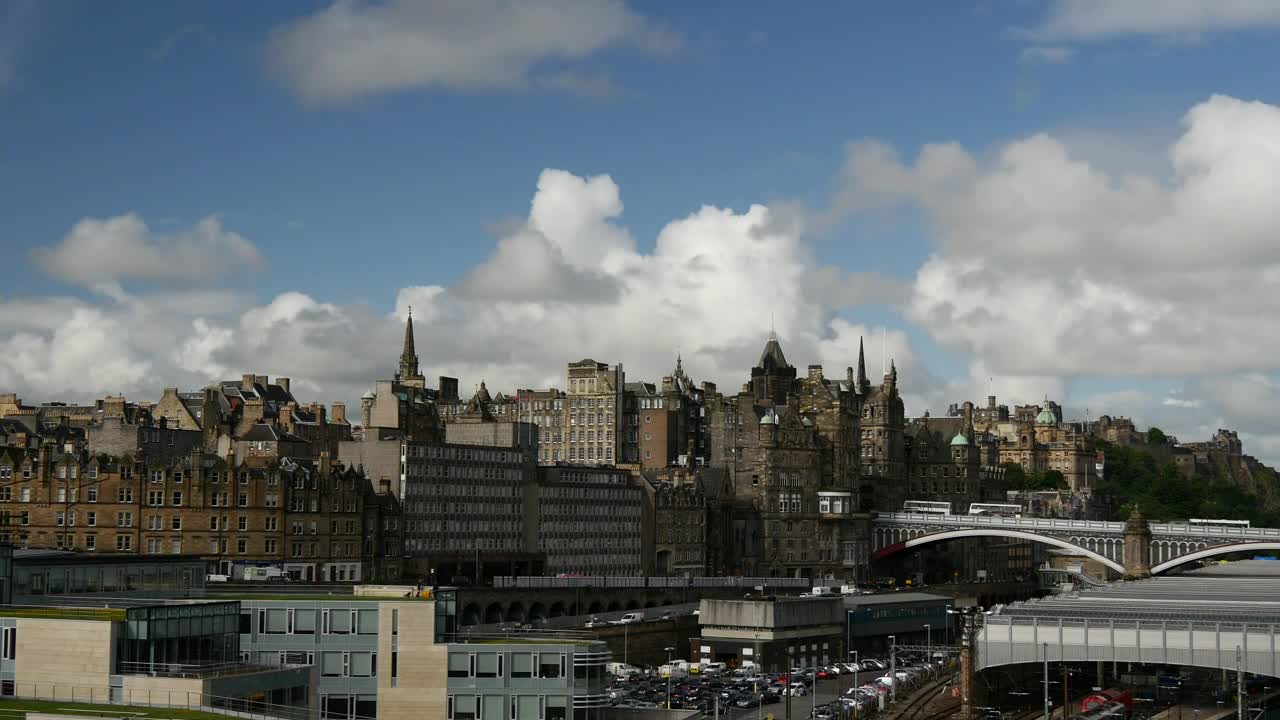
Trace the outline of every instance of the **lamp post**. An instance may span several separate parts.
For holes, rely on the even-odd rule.
[[[670,711],[671,693],[671,666],[672,654],[675,649],[672,645],[664,648],[667,653],[667,672],[666,695],[666,708]]]
[[[854,669],[853,674],[853,687],[857,687],[861,668],[859,662],[859,653],[856,649],[849,652],[853,657],[853,665]],[[854,717],[858,718],[860,714],[860,703],[854,703]],[[858,699],[856,695],[854,699]]]
[[[896,674],[896,636],[891,634],[888,638],[890,643],[890,672],[891,680],[890,684],[891,694],[891,705],[896,705],[896,689],[898,684]]]
[[[1043,672],[1043,698],[1044,716],[1045,720],[1050,720],[1051,712],[1051,708],[1049,696],[1049,688],[1048,665],[1047,648],[1048,644],[1046,641],[1042,646]]]
[[[932,662],[931,641],[931,624],[925,623],[924,627],[926,631],[926,635],[927,639],[926,644],[926,663]]]

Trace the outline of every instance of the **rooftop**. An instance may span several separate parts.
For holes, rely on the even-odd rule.
[[[1280,574],[1268,577],[1174,576],[1111,584],[1091,589],[994,608],[992,618],[1007,618],[1015,622],[1074,620],[1169,622],[1208,624],[1226,623],[1271,624],[1280,625]]]
[[[871,595],[845,596],[845,606],[881,605],[918,602],[942,602],[953,603],[953,598],[945,596],[921,592],[899,591],[900,592],[880,593]]]

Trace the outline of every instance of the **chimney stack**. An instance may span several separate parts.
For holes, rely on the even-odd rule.
[[[256,379],[253,374],[242,374],[241,389],[243,390],[252,390]]]
[[[275,384],[279,386],[286,392],[290,392],[290,378],[286,377],[277,377],[275,380]]]
[[[336,424],[345,424],[347,423],[345,403],[339,401],[332,404],[331,421]]]

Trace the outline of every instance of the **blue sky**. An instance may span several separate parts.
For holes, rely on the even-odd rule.
[[[356,369],[334,369],[351,349],[390,332],[333,329],[396,322],[412,297],[438,297],[431,368],[465,377],[483,373],[512,385],[549,382],[567,355],[597,354],[655,376],[673,347],[687,346],[712,380],[739,382],[755,349],[742,332],[652,334],[653,355],[619,334],[586,348],[561,336],[536,351],[502,347],[504,338],[558,307],[530,283],[505,311],[481,310],[480,273],[523,271],[494,254],[499,239],[544,234],[554,256],[547,282],[587,283],[594,267],[563,256],[573,245],[529,218],[543,170],[611,178],[626,209],[581,220],[627,231],[630,253],[657,267],[655,240],[667,225],[709,206],[744,215],[755,202],[802,223],[784,247],[804,274],[828,265],[850,274],[835,297],[775,288],[782,333],[818,362],[843,365],[851,340],[829,324],[838,317],[871,334],[883,325],[902,338],[892,349],[919,378],[919,410],[986,393],[982,376],[1003,375],[1015,401],[1055,392],[1083,410],[1097,397],[1128,393],[1129,413],[1190,432],[1257,420],[1253,408],[1223,405],[1205,388],[1228,379],[1274,392],[1266,346],[1204,339],[1210,345],[1239,347],[1238,357],[1165,370],[1152,360],[1168,350],[1142,333],[1146,317],[1186,318],[1176,286],[1201,282],[1172,267],[1169,281],[1133,290],[1148,273],[1120,262],[1094,265],[1118,240],[1088,226],[1086,210],[1072,232],[1102,244],[1062,258],[1018,251],[1044,242],[1045,217],[991,222],[991,213],[961,217],[930,178],[887,180],[913,168],[922,145],[955,142],[983,178],[999,173],[1001,152],[1042,133],[1114,183],[1135,174],[1174,192],[1194,174],[1170,171],[1170,146],[1186,133],[1184,117],[1215,94],[1272,107],[1280,15],[1269,2],[1166,3],[1137,0],[1123,13],[1094,2],[814,3],[803,9],[780,3],[537,2],[553,20],[541,25],[495,0],[462,4],[329,3],[10,3],[0,10],[0,236],[10,261],[0,296],[0,346],[23,349],[24,363],[0,361],[0,382],[34,394],[89,394],[121,388],[145,396],[164,375],[174,385],[261,361],[289,370],[287,358],[230,349],[219,329],[241,334],[261,316],[288,323],[308,308],[328,318],[294,341],[338,356],[309,366],[316,394],[344,396],[360,383]],[[1083,278],[1106,279],[1103,295],[1135,292],[1116,328],[1139,333],[1131,357],[1122,338],[1083,348],[1099,315],[1047,324],[1044,347],[1024,353],[970,311],[943,327],[936,319],[960,308],[929,294],[919,272],[933,255],[953,277],[966,262],[1055,291],[1066,308],[1088,303]],[[103,264],[106,290],[71,268],[80,257],[65,240],[80,220],[130,214],[145,223],[144,241],[118,256],[163,250],[210,215],[257,252],[206,274]],[[40,353],[53,351],[74,309],[100,314],[128,335],[118,373],[38,372]],[[846,144],[871,138],[898,152],[900,162],[849,176]],[[1270,135],[1269,117],[1243,118],[1244,109],[1214,106],[1199,127]],[[333,34],[324,19],[340,11],[389,36],[370,47]],[[638,293],[632,261],[591,254],[609,282]],[[1056,200],[1061,163],[1026,175],[1046,182],[1026,190]],[[1264,268],[1274,259],[1242,241],[1223,248]],[[183,351],[158,351],[143,323],[164,328]],[[978,304],[1023,303],[999,281]],[[581,200],[568,188],[547,202],[572,216]],[[714,312],[684,310],[691,323],[719,324]],[[66,249],[56,270],[33,249]],[[1169,392],[1198,406],[1170,416]],[[478,27],[476,47],[449,43]],[[161,306],[198,306],[171,317],[159,317]],[[353,364],[361,371],[390,363],[395,353],[385,358]],[[620,300],[608,320],[630,322]],[[962,322],[983,342],[950,332]],[[1234,311],[1200,304],[1207,318]],[[671,292],[646,275],[656,293]],[[534,336],[558,337],[550,325]]]

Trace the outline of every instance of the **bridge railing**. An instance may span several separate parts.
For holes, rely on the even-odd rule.
[[[1121,522],[1051,518],[1020,518],[984,515],[946,515],[926,513],[889,512],[877,514],[876,522],[910,524],[924,524],[961,527],[998,527],[1028,530],[1041,530],[1102,533],[1119,535],[1123,533],[1125,523]],[[1154,536],[1165,536],[1234,539],[1244,540],[1280,538],[1280,528],[1247,528],[1228,526],[1192,525],[1188,523],[1173,522],[1169,523],[1152,523],[1150,527]]]
[[[748,589],[760,586],[771,588],[810,588],[812,581],[808,578],[748,577],[735,576],[715,577],[683,577],[675,576],[629,577],[592,576],[572,577],[532,576],[498,576],[493,579],[493,587],[500,589],[554,589],[577,588],[626,589],[653,588],[661,589],[680,588],[743,588]]]
[[[962,527],[1006,527],[1022,529],[1043,529],[1121,533],[1125,524],[1117,522],[1052,518],[1019,518],[985,515],[946,515],[923,513],[878,513],[876,522],[947,525]]]

